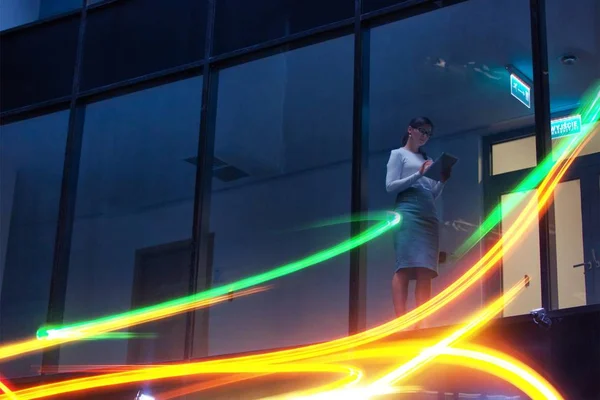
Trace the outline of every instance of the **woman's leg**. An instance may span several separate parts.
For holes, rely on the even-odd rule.
[[[428,301],[431,297],[431,282],[432,276],[431,271],[425,268],[418,268],[416,272],[416,283],[415,294],[416,306],[418,307]]]
[[[409,282],[408,271],[400,269],[394,275],[392,281],[392,294],[394,307],[397,318],[398,317],[406,313],[406,308],[408,293],[408,286]]]
[[[432,276],[431,271],[425,268],[418,268],[416,272],[415,298],[416,302],[416,308],[427,302],[431,297],[431,282]],[[425,320],[415,325],[415,329],[425,328],[426,326]]]

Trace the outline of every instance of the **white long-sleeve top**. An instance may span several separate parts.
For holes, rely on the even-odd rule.
[[[399,193],[411,187],[420,187],[432,192],[434,199],[440,195],[444,186],[443,182],[438,182],[422,175],[419,171],[425,160],[420,153],[414,153],[404,148],[392,150],[387,166],[386,183],[386,190],[390,193]]]

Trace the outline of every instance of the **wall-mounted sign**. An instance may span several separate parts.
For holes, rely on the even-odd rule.
[[[567,117],[556,119],[551,121],[551,138],[555,139],[579,133],[581,130],[581,115],[573,115]]]
[[[527,84],[515,74],[511,73],[510,77],[511,95],[517,99],[527,107],[531,109],[531,87]]]

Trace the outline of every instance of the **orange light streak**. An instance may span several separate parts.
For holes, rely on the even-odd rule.
[[[345,373],[354,378],[349,383],[355,383],[362,372],[351,366],[302,363],[291,363],[298,360],[320,357],[370,343],[383,338],[396,331],[407,327],[434,313],[455,299],[481,278],[498,263],[504,252],[513,246],[547,205],[556,186],[581,150],[593,137],[592,133],[574,149],[572,154],[567,157],[565,151],[536,191],[538,195],[529,202],[516,221],[492,248],[465,274],[443,291],[422,306],[399,318],[363,333],[321,344],[307,346],[302,348],[220,360],[156,367],[86,378],[82,378],[24,389],[15,393],[25,400],[100,387],[150,380],[204,373],[263,373],[286,372],[328,372]],[[436,348],[438,355],[443,353],[449,356],[461,354],[467,358],[478,361],[472,363],[473,367],[477,367],[479,362],[498,365],[497,373],[507,379],[513,379],[515,373],[520,373],[524,370],[510,361],[493,356],[485,357],[473,352],[464,351],[461,353],[447,347],[463,335],[454,334],[443,340],[444,345]],[[414,371],[422,360],[428,361],[432,356],[427,356],[408,367],[398,369],[379,383],[392,382]],[[532,386],[537,390],[554,390],[544,387]],[[496,302],[491,306],[486,308],[480,316],[486,313]],[[470,331],[458,330],[465,335]],[[471,322],[468,327],[479,326]],[[533,376],[530,371],[526,371],[529,377]],[[500,371],[509,371],[512,375],[505,373]]]
[[[110,320],[87,328],[79,329],[71,335],[68,335],[40,340],[36,338],[16,342],[7,344],[0,347],[0,360],[12,358],[25,353],[41,350],[63,344],[93,337],[97,335],[109,332],[121,330],[126,328],[188,311],[207,307],[235,298],[266,291],[269,287],[256,287],[226,295],[204,300],[181,306],[179,305],[158,310],[156,312],[137,315],[126,318],[115,320]]]
[[[0,379],[0,391],[1,389],[4,393],[3,398],[11,399],[12,400],[16,400],[17,398],[16,396],[6,384]]]

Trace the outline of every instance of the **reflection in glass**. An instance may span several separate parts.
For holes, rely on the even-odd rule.
[[[202,78],[197,77],[90,104],[86,111],[66,302],[65,321],[78,321],[124,311],[188,294],[190,257],[188,241],[191,237],[196,167],[187,160],[197,155]],[[65,347],[61,352],[61,365],[158,362],[182,359],[185,334],[185,314],[163,321],[134,328],[132,332],[155,335],[155,339],[140,339],[92,342]]]
[[[87,16],[82,65],[82,90],[87,90],[161,71],[198,61],[203,58],[205,41],[207,0],[128,0],[126,1],[113,1],[105,6],[91,8]]]
[[[577,171],[577,179],[561,183],[555,193],[557,277],[558,308],[565,308],[600,302],[600,269],[594,268],[594,261],[600,253],[599,242],[597,232],[600,225],[600,215],[596,212],[600,197],[596,185],[600,161],[600,126],[596,125],[595,134],[582,150],[572,168]],[[576,4],[557,0],[546,0],[546,17],[551,111],[560,117],[576,117],[577,110],[582,104],[582,97],[600,78],[600,48],[597,41],[600,24],[600,2],[593,0],[578,0]],[[555,149],[573,138],[571,135],[553,139],[552,144]],[[557,133],[561,134],[565,127],[557,124]],[[584,129],[589,130],[590,126],[584,125]],[[562,119],[563,123],[573,121]],[[577,132],[568,130],[567,134]]]
[[[210,228],[214,236],[213,285],[219,285],[252,275],[303,257],[348,238],[351,228],[346,224],[307,229],[310,225],[350,213],[352,126],[353,38],[348,36],[227,69],[220,72],[216,128],[214,176],[212,186]],[[344,254],[321,264],[275,281],[269,291],[218,305],[210,309],[209,354],[213,355],[318,342],[346,335],[348,327],[349,254]]]
[[[221,54],[295,34],[315,28],[334,23],[354,17],[354,0],[329,0],[325,3],[319,0],[278,0],[274,2],[270,0],[220,0],[216,2],[215,41],[214,50],[216,54]]]
[[[0,4],[0,31],[8,29],[25,24],[80,8],[82,4],[81,0],[3,0]]]
[[[72,92],[78,34],[80,23],[79,13],[52,23],[42,24],[3,34],[1,38],[0,79],[0,111],[6,111],[67,96]]]
[[[0,342],[6,342],[31,336],[46,320],[56,230],[68,123],[68,111],[60,112],[2,126],[0,136],[0,211]],[[16,359],[2,366],[2,373],[10,378],[38,374],[33,365],[39,365],[41,358],[40,353],[27,357]]]
[[[500,3],[488,0],[473,0],[407,19],[374,28],[370,36],[371,59],[370,70],[369,208],[374,211],[394,208],[394,197],[385,192],[386,165],[391,150],[399,148],[410,120],[417,116],[428,116],[435,126],[434,136],[425,147],[428,155],[435,159],[444,151],[460,159],[436,204],[440,226],[440,251],[447,254],[447,260],[439,265],[439,276],[433,280],[433,295],[438,293],[465,272],[480,256],[483,249],[477,246],[458,260],[454,252],[476,230],[483,218],[483,190],[481,182],[481,135],[499,131],[504,124],[530,120],[535,110],[527,108],[510,94],[509,73],[504,66],[511,64],[530,76],[532,69],[529,12],[528,4],[517,0]],[[368,245],[368,325],[372,326],[394,318],[391,296],[391,284],[395,262],[393,239],[391,235]],[[457,302],[428,321],[425,326],[456,323],[481,306],[483,285],[469,291]],[[409,293],[409,310],[414,304],[414,297]],[[423,25],[429,28],[416,38],[414,32],[422,32]],[[505,29],[509,20],[511,29]]]

